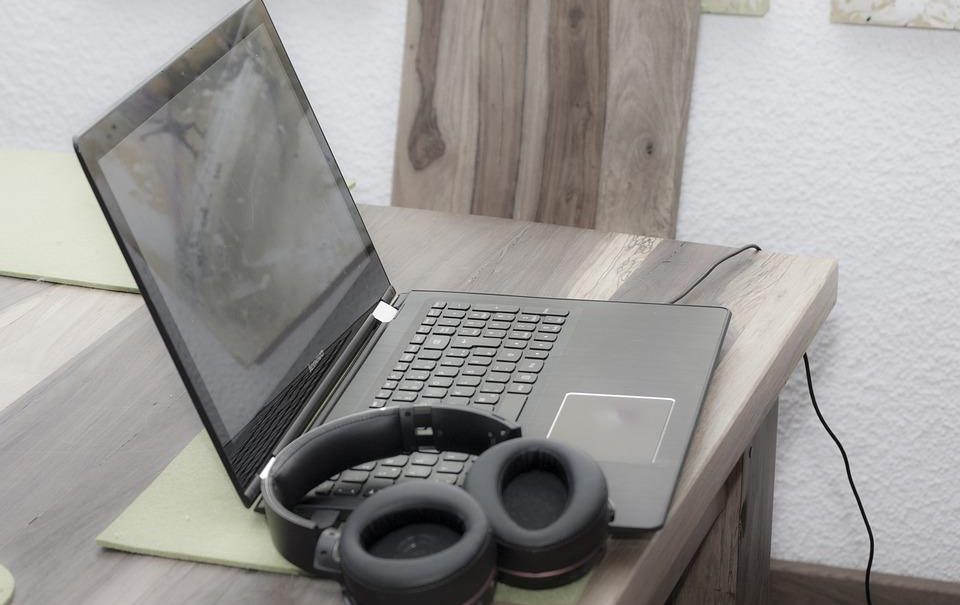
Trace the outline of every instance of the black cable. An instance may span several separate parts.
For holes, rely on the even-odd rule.
[[[814,409],[822,425],[836,445],[840,452],[845,466],[848,482],[855,498],[869,537],[869,554],[865,572],[864,586],[867,605],[873,605],[870,590],[870,579],[875,550],[875,543],[872,529],[853,478],[848,457],[843,445],[829,426],[821,412],[815,396],[808,355],[804,352],[803,359],[809,395]],[[712,266],[684,292],[672,300],[669,304],[675,304],[686,296],[709,276],[719,265],[749,249],[753,249],[759,252],[761,248],[754,243],[741,248],[719,260]]]
[[[868,605],[872,605],[870,589],[870,578],[874,556],[875,546],[873,532],[852,475],[850,464],[847,454],[842,444],[830,427],[821,412],[817,402],[813,387],[810,365],[807,353],[803,354],[803,359],[809,395],[815,411],[821,423],[840,451],[845,466],[848,482],[855,498],[869,537],[869,555],[865,573],[865,578],[864,582],[866,601]]]
[[[751,244],[741,248],[719,260],[705,272],[702,276],[680,295],[670,301],[669,304],[674,304],[680,301],[708,277],[715,269],[728,260],[750,249],[753,249],[759,252],[761,249],[759,245]]]

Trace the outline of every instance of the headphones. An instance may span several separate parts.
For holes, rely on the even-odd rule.
[[[452,406],[411,405],[384,408],[357,413],[320,426],[299,437],[280,452],[260,486],[270,534],[277,549],[287,560],[310,574],[342,581],[346,602],[355,605],[485,605],[492,602],[496,581],[531,589],[555,587],[581,578],[604,556],[611,513],[605,477],[599,465],[585,453],[568,445],[544,439],[521,438],[520,426],[484,412]],[[426,480],[415,480],[383,489],[363,501],[340,528],[322,527],[292,510],[312,488],[341,471],[369,461],[415,451],[422,446],[477,455],[462,488]]]

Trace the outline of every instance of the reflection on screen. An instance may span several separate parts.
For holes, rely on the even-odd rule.
[[[99,163],[211,397],[224,428],[223,440],[234,436],[270,397],[293,366],[302,361],[306,345],[320,332],[329,331],[331,341],[365,309],[342,304],[345,298],[358,295],[353,286],[370,261],[368,245],[346,201],[265,28],[261,25],[105,155]]]

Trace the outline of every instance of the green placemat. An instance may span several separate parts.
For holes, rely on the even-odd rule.
[[[97,537],[97,543],[104,547],[129,552],[278,573],[297,573],[296,569],[279,555],[271,543],[265,520],[261,514],[246,509],[238,498],[207,434],[203,432],[195,438],[110,526]],[[586,578],[566,587],[544,591],[524,591],[501,585],[498,589],[497,601],[522,605],[567,605],[577,602],[586,584]]]
[[[0,605],[6,605],[11,602],[13,596],[15,585],[13,576],[6,568],[0,565]]]
[[[0,150],[0,274],[62,283],[136,292],[136,286],[77,160],[72,153],[38,151]]]

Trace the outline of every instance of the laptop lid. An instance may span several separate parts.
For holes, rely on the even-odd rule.
[[[254,498],[250,489],[274,448],[306,405],[338,354],[391,286],[339,169],[263,3],[255,0],[237,11],[137,89],[75,140],[76,151],[116,238],[193,401],[241,498],[248,506]]]

